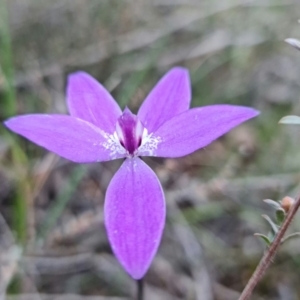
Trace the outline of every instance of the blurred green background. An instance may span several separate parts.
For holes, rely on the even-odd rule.
[[[279,200],[286,195],[294,197],[300,192],[300,127],[278,125],[279,119],[288,114],[300,114],[300,52],[285,43],[284,38],[300,38],[299,10],[300,2],[296,0],[150,0],[0,0],[0,117],[2,121],[11,116],[28,113],[67,113],[65,101],[65,88],[66,76],[73,71],[85,70],[106,86],[122,107],[128,106],[135,111],[159,78],[173,66],[179,65],[190,69],[193,94],[192,106],[225,103],[252,106],[262,111],[259,117],[237,128],[211,145],[189,156],[175,160],[146,158],[159,177],[167,197],[168,212],[167,223],[160,249],[146,277],[146,299],[171,299],[232,300],[237,298],[264,252],[265,247],[262,241],[252,235],[256,232],[268,233],[269,227],[260,214],[267,213],[274,219],[274,211],[261,201],[266,198]],[[112,254],[104,231],[102,210],[105,191],[110,180],[122,161],[80,166],[60,158],[9,132],[1,125],[0,151],[0,298],[9,293],[9,299],[70,299],[74,300],[115,299],[131,299],[135,292],[135,285],[119,266]],[[255,291],[254,299],[300,300],[300,240],[294,239],[283,245],[276,259]],[[291,232],[300,230],[299,216],[290,227]]]

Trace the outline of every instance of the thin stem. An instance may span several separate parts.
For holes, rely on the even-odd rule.
[[[143,297],[144,291],[143,293],[144,289],[144,284],[143,279],[140,279],[136,281],[137,283],[137,295],[136,300],[142,300],[145,298]]]
[[[300,206],[300,196],[298,196],[296,201],[290,210],[284,221],[275,238],[270,246],[267,251],[262,258],[256,269],[251,277],[243,291],[238,300],[245,300],[249,299],[252,294],[253,290],[262,278],[265,272],[271,263],[276,253],[287,230]]]

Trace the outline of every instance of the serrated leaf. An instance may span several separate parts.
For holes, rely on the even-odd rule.
[[[281,225],[286,216],[286,213],[284,209],[280,208],[281,209],[277,209],[276,212],[276,216],[278,224],[280,224]]]
[[[275,210],[276,208],[276,210],[281,208],[281,206],[279,202],[269,199],[264,199],[263,201],[274,208]]]
[[[287,124],[296,125],[300,125],[300,117],[298,116],[292,115],[288,115],[290,116],[286,116],[280,119],[279,122],[281,124]]]
[[[295,232],[297,233],[293,233],[288,235],[284,238],[282,239],[281,243],[283,243],[287,241],[288,240],[295,238],[300,237],[300,232]]]
[[[296,39],[292,38],[287,38],[289,39],[285,39],[285,43],[286,42],[298,50],[300,50],[300,41]]]
[[[268,215],[262,215],[262,216],[270,225],[272,229],[272,230],[274,233],[276,235],[279,229],[279,228],[271,219]]]
[[[255,233],[254,236],[260,237],[262,240],[263,238],[263,240],[267,245],[268,247],[271,243],[271,242],[267,236],[263,234],[257,233]]]

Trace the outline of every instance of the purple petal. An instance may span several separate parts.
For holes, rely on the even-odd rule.
[[[106,227],[108,235],[113,251],[120,262],[127,272],[135,279],[139,279],[143,277],[148,269],[157,251],[161,238],[165,222],[165,201],[162,189],[158,179],[153,171],[140,159],[136,157],[127,159],[113,178],[107,190],[104,209]]]
[[[83,120],[69,116],[63,115],[44,115],[34,114],[14,117],[6,121],[5,124],[9,129],[19,134],[37,144],[63,157],[75,162],[82,163],[104,161],[124,157],[126,153],[125,149],[117,142],[114,144],[113,136],[107,134],[92,124]]]
[[[233,128],[246,121],[258,115],[260,113],[256,110],[248,107],[229,105],[214,105],[192,109],[177,116],[162,125],[154,134],[151,138],[157,142],[156,149],[153,156],[170,157],[178,157],[190,154],[196,150],[204,147]],[[143,155],[143,153],[138,154]]]
[[[120,108],[117,103],[106,89],[101,84],[88,74],[84,72],[76,72],[68,76],[67,95],[67,101],[70,114],[75,117],[85,120],[97,126],[106,132],[110,133],[112,134],[115,130],[115,126],[118,118],[122,113]]]
[[[165,122],[175,116],[189,108],[191,97],[191,92],[189,74],[186,69],[179,67],[175,67],[168,72],[157,84],[152,90],[143,103],[138,112],[138,117],[147,129],[149,133],[153,133],[157,129]]]

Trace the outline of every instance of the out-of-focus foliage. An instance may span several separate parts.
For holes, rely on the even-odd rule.
[[[299,38],[300,26],[298,22],[300,3],[296,0],[148,0],[37,0],[0,0],[0,116],[2,120],[11,115],[29,113],[66,113],[65,84],[67,74],[77,70],[85,70],[94,76],[108,88],[123,108],[127,105],[135,112],[155,82],[173,65],[182,65],[190,70],[193,93],[193,106],[221,103],[229,103],[252,106],[261,110],[261,116],[241,126],[208,147],[189,156],[176,160],[146,159],[160,178],[167,196],[168,220],[160,250],[146,278],[147,299],[174,299],[229,300],[236,299],[264,252],[264,244],[252,235],[256,232],[268,232],[270,226],[260,215],[275,213],[261,199],[280,199],[285,195],[295,196],[300,189],[300,132],[298,126],[278,126],[278,120],[287,115],[300,115],[300,53],[283,41],[290,37]],[[36,292],[43,294],[39,299],[48,299],[44,294],[60,294],[61,299],[68,299],[67,294],[131,297],[135,289],[134,284],[120,268],[111,253],[103,225],[102,211],[105,189],[120,161],[81,167],[59,158],[28,142],[11,134],[2,127],[0,141],[0,262],[7,262],[5,271],[0,270],[0,292],[29,294],[28,299],[34,299]],[[253,299],[300,299],[300,245],[299,239],[292,239],[284,244],[266,276],[257,289]],[[295,218],[291,232],[299,230],[300,218]]]
[[[279,123],[284,124],[293,124],[295,125],[300,124],[300,117],[298,116],[286,116],[282,118],[281,118],[279,122]]]

